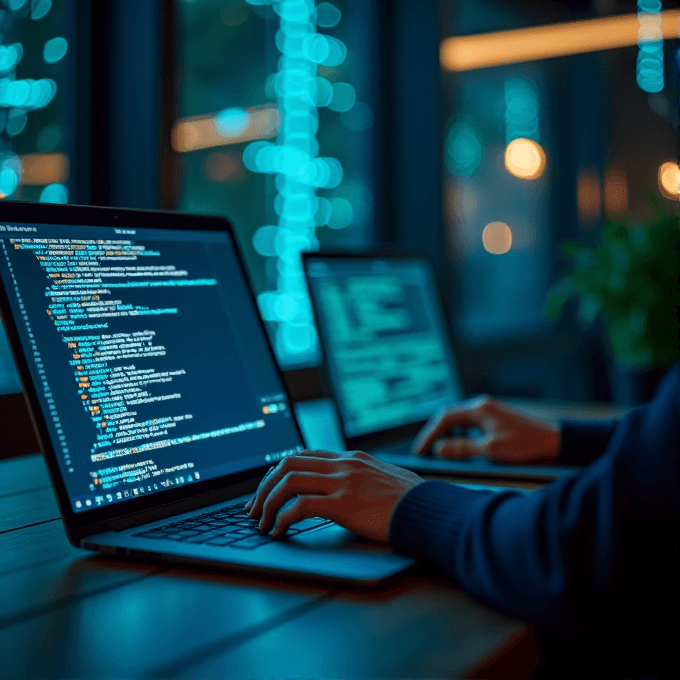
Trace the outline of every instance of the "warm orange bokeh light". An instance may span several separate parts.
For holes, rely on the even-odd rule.
[[[532,140],[522,138],[518,138],[509,143],[506,148],[505,155],[505,167],[512,175],[524,179],[535,179],[541,176],[545,168],[546,162],[546,157],[545,153],[540,145]]]
[[[636,13],[631,14],[585,20],[451,38],[444,40],[440,48],[440,61],[442,68],[451,71],[461,71],[596,51],[619,48],[638,44],[640,22]],[[678,35],[678,22],[680,18],[680,10],[661,11],[660,33],[665,39],[676,39]]]
[[[248,116],[248,123],[245,129],[232,135],[220,134],[215,127],[215,120],[216,114],[189,117],[179,120],[174,124],[171,135],[172,146],[175,151],[182,152],[241,143],[251,141],[276,137],[280,121],[278,110],[274,105],[264,105],[245,109]]]
[[[610,168],[605,172],[604,189],[604,202],[606,214],[610,217],[628,213],[628,183],[626,174],[621,170],[614,168]]]
[[[601,216],[602,204],[602,189],[599,175],[595,170],[587,168],[583,168],[579,170],[577,178],[577,203],[580,220],[584,222],[591,222],[597,219]]]
[[[502,222],[497,221],[489,223],[484,229],[482,236],[484,248],[490,253],[498,255],[504,254],[508,252],[512,245],[512,232],[509,226]]]
[[[660,166],[658,174],[659,187],[662,194],[667,198],[678,200],[680,197],[680,168],[677,163],[671,162],[666,162]]]
[[[20,160],[22,165],[22,177],[21,184],[28,185],[43,186],[55,183],[65,183],[69,177],[69,158],[65,154],[59,153],[34,153],[20,156]]]

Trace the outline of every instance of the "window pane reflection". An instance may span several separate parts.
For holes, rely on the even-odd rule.
[[[360,245],[373,239],[372,130],[374,120],[372,101],[371,7],[347,0],[317,3],[302,0],[285,0],[274,5],[260,0],[178,0],[179,73],[179,118],[173,129],[173,145],[180,157],[181,176],[177,208],[184,211],[223,214],[232,220],[243,248],[261,312],[269,328],[280,363],[286,368],[318,362],[317,340],[299,252],[324,247]]]

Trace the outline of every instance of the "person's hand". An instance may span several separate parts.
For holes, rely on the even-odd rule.
[[[268,533],[273,527],[272,536],[277,537],[283,535],[290,525],[303,519],[318,516],[329,519],[361,536],[378,541],[387,542],[391,517],[398,503],[407,492],[423,480],[414,473],[380,461],[361,451],[342,453],[314,450],[286,457],[264,477],[255,495],[245,506],[251,517],[260,519],[259,529]],[[294,499],[287,507],[281,509],[290,499]]]
[[[480,456],[500,462],[517,464],[541,462],[556,462],[559,455],[560,441],[558,425],[532,418],[488,396],[482,396],[444,409],[423,428],[414,441],[412,451],[417,455],[425,455],[431,450],[435,456],[452,459],[465,459],[471,456]],[[482,436],[474,438],[448,435],[454,427],[475,427],[482,430]]]

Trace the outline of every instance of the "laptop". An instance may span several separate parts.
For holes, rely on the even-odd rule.
[[[369,252],[311,252],[301,254],[322,349],[326,387],[336,404],[346,450],[363,450],[385,461],[422,473],[549,481],[575,472],[577,468],[549,466],[507,465],[479,457],[456,461],[410,454],[411,444],[416,434],[441,408],[458,402],[466,397],[440,294],[429,258],[424,253],[393,249]],[[480,436],[480,431],[466,431],[467,436]]]
[[[132,556],[359,585],[379,584],[411,567],[416,560],[392,553],[388,546],[367,541],[322,518],[309,518],[295,525],[281,541],[260,533],[243,508],[272,464],[306,447],[253,296],[230,224],[225,219],[175,213],[0,202],[0,309],[70,543],[74,546],[113,555]]]

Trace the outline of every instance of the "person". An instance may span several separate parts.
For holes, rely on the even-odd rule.
[[[417,474],[380,461],[363,452],[307,451],[284,459],[264,477],[254,497],[245,505],[252,517],[260,518],[260,529],[281,537],[290,524],[312,515],[328,518],[366,538],[390,543],[395,551],[416,556],[442,569],[478,600],[514,618],[532,623],[543,655],[545,677],[680,677],[677,648],[680,637],[680,562],[678,555],[680,516],[680,361],[665,376],[652,402],[633,410],[619,422],[564,421],[554,425],[531,418],[494,399],[484,397],[450,407],[427,424],[414,442],[414,454],[458,458],[482,454],[494,460],[517,464],[537,462],[584,466],[578,474],[562,478],[535,492],[473,490],[445,481],[423,481]],[[446,437],[456,425],[477,426],[484,435],[474,439]]]

